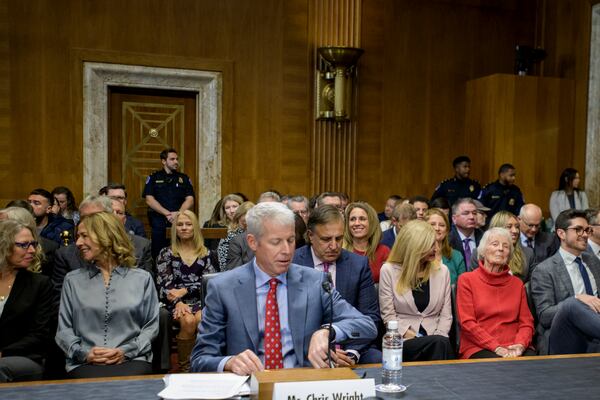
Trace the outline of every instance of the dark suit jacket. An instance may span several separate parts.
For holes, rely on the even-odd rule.
[[[343,299],[349,303],[363,314],[371,318],[378,330],[381,326],[381,317],[377,293],[375,289],[371,271],[369,266],[367,257],[358,255],[343,249],[340,255],[336,261],[336,272],[335,287]],[[296,250],[292,263],[314,268],[311,247],[307,245]],[[348,349],[354,349],[358,351],[365,351],[371,344],[359,346],[347,346]]]
[[[74,243],[61,247],[55,252],[54,269],[52,275],[52,282],[56,291],[60,294],[65,276],[68,272],[85,267],[87,263],[81,258],[78,248]],[[134,248],[137,267],[148,271],[154,279],[155,275],[154,268],[154,263],[151,254],[151,244],[150,240],[134,235],[130,235]]]
[[[41,248],[44,254],[44,260],[42,263],[42,273],[50,278],[51,278],[53,272],[54,266],[54,257],[56,250],[60,247],[57,243],[49,239],[39,236]]]
[[[556,235],[557,234],[539,231],[535,236],[534,259],[534,263],[538,264],[542,262],[556,253],[560,246],[560,241]]]
[[[135,218],[128,213],[126,213],[126,217],[125,228],[128,233],[132,234],[146,238],[145,228],[144,227],[143,223],[139,220]]]
[[[54,332],[50,332],[51,322],[56,319],[57,311],[52,285],[49,278],[41,274],[33,273],[23,269],[19,269],[9,296],[0,317],[0,351],[3,356],[21,356],[29,358],[40,363],[45,356],[48,348],[53,342],[53,336]]]
[[[242,232],[232,238],[229,242],[229,247],[227,255],[227,262],[224,270],[229,270],[247,263],[252,260],[254,256],[254,252],[249,246],[246,238],[248,233]]]
[[[548,342],[551,324],[561,302],[575,295],[573,286],[564,261],[560,253],[556,252],[554,255],[543,262],[538,264],[532,275],[530,283],[531,287],[531,296],[533,300],[538,318],[537,333],[538,331],[538,349],[541,354],[548,354]],[[596,258],[585,253],[580,256],[590,270],[597,284],[600,285],[600,262]]]
[[[460,252],[465,260],[465,266],[471,266],[471,259],[467,260],[464,252],[464,248],[458,232],[456,226],[453,226],[449,234],[449,242],[451,247],[456,250]],[[479,229],[475,229],[474,234],[475,236],[476,246],[479,245],[480,240],[484,233]],[[471,269],[467,268],[467,272]]]
[[[216,372],[223,357],[236,355],[248,349],[258,355],[259,333],[256,298],[255,276],[252,262],[221,274],[209,280],[205,305],[196,341],[191,357],[191,370],[195,372]],[[288,308],[289,322],[295,354],[300,366],[310,366],[307,355],[311,337],[327,320],[325,316],[328,312],[330,299],[321,286],[325,277],[323,273],[291,263],[287,272],[288,290]],[[376,329],[371,319],[363,315],[343,300],[337,291],[333,290],[333,323],[353,341],[371,342],[376,336]]]
[[[396,236],[394,233],[394,228],[392,225],[392,227],[388,229],[383,232],[382,237],[380,243],[381,244],[385,245],[391,249],[392,249],[393,246],[395,242]]]

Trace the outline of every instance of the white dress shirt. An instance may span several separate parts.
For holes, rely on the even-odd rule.
[[[575,262],[576,256],[565,250],[561,247],[559,250],[561,256],[566,266],[574,291],[575,295],[580,294],[586,294],[584,282],[580,272],[578,264]],[[590,269],[585,264],[582,260],[584,266],[588,273],[589,278],[591,283],[592,289],[594,296],[598,295],[597,285],[593,275]]]

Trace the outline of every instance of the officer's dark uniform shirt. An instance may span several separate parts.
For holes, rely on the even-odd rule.
[[[170,211],[178,211],[188,195],[194,197],[193,187],[189,177],[183,173],[175,172],[168,174],[163,169],[155,172],[147,178],[145,187],[142,196],[143,197],[150,195],[161,204],[161,206]],[[158,214],[149,207],[149,214],[153,213]]]
[[[494,182],[490,183],[483,188],[481,198],[482,204],[491,209],[487,212],[489,219],[499,211],[503,210],[511,212],[515,215],[519,215],[520,209],[524,205],[524,201],[522,193],[518,186],[514,185],[504,185],[497,180]]]
[[[68,243],[74,242],[74,224],[72,220],[64,218],[60,215],[48,214],[48,222],[46,226],[41,230],[40,235],[45,238],[53,241],[60,245],[64,244],[63,243],[63,239],[61,236],[63,232],[68,231]]]
[[[454,177],[441,182],[435,190],[431,199],[432,201],[438,197],[442,197],[446,198],[451,206],[460,198],[471,198],[476,199],[480,196],[481,190],[481,185],[476,181],[469,178],[465,179],[459,179]]]

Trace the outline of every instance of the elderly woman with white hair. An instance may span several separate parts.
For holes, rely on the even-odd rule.
[[[460,358],[475,358],[518,357],[524,355],[535,355],[534,349],[529,349],[534,331],[533,320],[527,301],[524,286],[520,279],[510,274],[509,264],[514,250],[510,232],[504,228],[491,228],[483,236],[478,247],[479,268],[459,276],[457,287],[457,297],[458,317],[461,327]]]

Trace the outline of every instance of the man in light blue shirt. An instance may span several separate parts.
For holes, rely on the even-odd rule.
[[[332,291],[333,310],[332,315],[333,331],[329,331],[326,326],[329,321],[329,296],[322,287],[327,277],[321,272],[291,263],[295,247],[294,215],[291,210],[279,203],[261,203],[251,209],[246,216],[248,227],[248,243],[255,253],[255,259],[249,263],[211,279],[208,285],[206,303],[195,346],[191,357],[192,371],[230,371],[240,375],[247,375],[265,368],[265,329],[266,305],[271,279],[276,278],[276,297],[280,328],[280,348],[284,368],[310,366],[317,368],[326,368],[330,366],[328,356],[336,363],[335,351],[328,354],[330,342],[343,343],[350,341],[368,342],[374,339],[377,333],[374,323],[342,299],[337,291]]]

